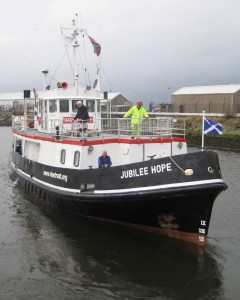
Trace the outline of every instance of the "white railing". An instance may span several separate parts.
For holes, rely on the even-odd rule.
[[[133,136],[138,138],[145,137],[177,137],[175,136],[185,137],[185,123],[184,119],[162,118],[159,117],[155,118],[141,119],[119,118],[101,118],[101,120],[96,120],[95,124],[91,124],[91,128],[88,128],[88,137],[95,136],[111,136],[113,135],[131,137]],[[49,134],[57,138],[78,137],[82,123],[72,123],[64,124],[62,120],[52,120],[49,124],[50,128],[44,129],[42,128],[34,131],[38,134]],[[12,121],[12,125],[13,129],[23,131],[33,130],[33,125],[32,120],[30,120],[28,116],[13,116]],[[98,129],[96,124],[102,124]]]
[[[140,119],[142,120],[137,119],[133,120],[134,119],[122,118],[114,118],[110,119],[101,119],[102,128],[102,132],[112,134],[116,134],[120,136],[125,135],[130,137],[135,129],[139,137],[142,136],[167,137],[166,136],[172,137],[173,136],[185,136],[185,124],[184,120],[178,120],[170,118],[162,118]]]

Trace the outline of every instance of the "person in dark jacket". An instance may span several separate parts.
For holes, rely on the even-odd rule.
[[[82,101],[78,101],[77,104],[78,109],[77,112],[76,116],[74,118],[74,122],[76,122],[80,123],[80,136],[85,137],[87,137],[88,134],[87,133],[89,119],[90,119],[87,108],[83,103]]]
[[[107,151],[105,149],[102,153],[102,155],[98,158],[98,162],[99,168],[106,168],[111,167],[112,163],[110,156],[107,155]]]

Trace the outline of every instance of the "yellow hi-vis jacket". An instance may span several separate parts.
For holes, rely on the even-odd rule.
[[[137,124],[141,122],[143,118],[148,118],[148,116],[147,112],[143,106],[142,107],[138,109],[138,108],[136,105],[134,106],[122,117],[126,118],[131,116],[132,117],[131,124]]]

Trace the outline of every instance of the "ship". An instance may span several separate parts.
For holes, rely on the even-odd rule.
[[[13,139],[10,165],[14,176],[18,178],[18,182],[41,203],[79,216],[128,228],[186,241],[203,247],[207,245],[207,239],[213,205],[216,197],[228,187],[222,177],[218,155],[215,151],[204,150],[188,151],[184,118],[179,118],[158,116],[142,119],[137,137],[132,138],[131,118],[115,117],[110,111],[104,115],[100,112],[103,99],[100,84],[100,68],[97,64],[96,77],[92,85],[80,85],[76,59],[79,45],[78,38],[81,34],[89,38],[94,50],[93,55],[99,56],[101,49],[100,45],[86,33],[85,29],[79,28],[73,19],[70,36],[65,34],[73,50],[74,72],[73,84],[69,85],[66,81],[57,83],[55,89],[46,84],[48,69],[43,69],[44,87],[41,92],[34,90],[35,109],[31,116],[25,108],[23,115],[12,117],[12,129]],[[80,100],[88,110],[89,117],[87,132],[82,137],[81,123],[74,120],[77,111],[76,104]],[[111,168],[99,168],[98,160],[104,150],[108,152],[112,162]]]

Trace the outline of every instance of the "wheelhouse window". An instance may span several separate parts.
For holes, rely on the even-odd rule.
[[[86,106],[88,110],[88,112],[95,112],[95,100],[86,100]]]
[[[65,164],[66,154],[66,150],[64,149],[61,150],[60,160],[61,164]]]
[[[75,151],[74,153],[74,157],[73,164],[76,168],[77,167],[79,166],[80,158],[80,151]]]
[[[60,100],[60,112],[69,112],[69,100]]]
[[[57,110],[57,100],[49,100],[49,112],[52,113],[56,112]]]
[[[80,100],[72,100],[72,112],[77,112],[78,107],[77,106],[77,102]]]

